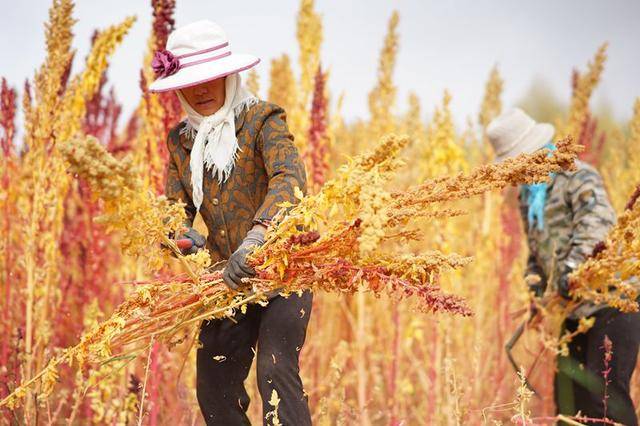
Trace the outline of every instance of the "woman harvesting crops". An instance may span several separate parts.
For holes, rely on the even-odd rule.
[[[287,127],[284,109],[259,100],[243,88],[238,72],[254,67],[260,60],[252,55],[232,54],[225,33],[216,23],[199,21],[176,29],[168,38],[167,49],[156,53],[152,66],[159,77],[150,87],[153,92],[175,91],[188,118],[170,131],[167,142],[170,155],[165,195],[171,200],[184,202],[187,215],[184,234],[176,237],[191,240],[193,252],[206,246],[214,263],[226,261],[223,277],[230,289],[238,290],[243,280],[256,274],[246,261],[251,247],[263,244],[266,227],[283,202],[295,203],[294,190],[305,186],[304,168]],[[309,409],[298,372],[298,354],[304,342],[311,306],[312,294],[306,292],[286,298],[277,295],[265,306],[253,305],[229,319],[206,321],[202,324],[197,359],[197,393],[200,407],[207,423],[231,425],[248,423],[246,412],[250,401],[244,386],[257,344],[258,383],[265,414],[269,409],[268,401],[275,390],[281,401],[278,407],[278,418],[285,424],[310,425]],[[192,228],[194,217],[199,210],[209,231],[206,239]]]
[[[578,298],[575,286],[570,277],[571,273],[590,256],[599,241],[603,241],[615,221],[615,214],[599,173],[588,164],[576,160],[576,170],[551,174],[549,183],[545,182],[521,186],[519,201],[529,248],[526,276],[535,277],[528,290],[539,298],[546,294],[557,294],[568,302]],[[568,354],[559,355],[555,385],[555,400],[558,413],[572,415],[580,413],[594,419],[608,418],[626,425],[638,425],[630,390],[630,383],[637,358],[640,341],[640,312],[623,312],[604,303],[597,304],[584,300],[576,300],[577,307],[569,309],[562,328],[567,332],[577,334],[568,344]],[[487,129],[489,140],[497,154],[497,162],[508,158],[545,149],[552,151],[557,148],[552,141],[556,129],[548,123],[537,123],[520,109],[512,109],[491,122]],[[588,317],[593,318],[593,326],[581,333],[583,321]],[[590,283],[576,283],[588,287]]]

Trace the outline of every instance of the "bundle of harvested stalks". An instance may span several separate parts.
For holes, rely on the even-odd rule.
[[[102,362],[124,355],[139,354],[152,340],[175,344],[186,331],[192,332],[199,321],[233,315],[236,309],[244,310],[248,303],[267,303],[266,294],[275,290],[284,295],[305,290],[322,290],[350,294],[363,290],[400,299],[411,298],[421,312],[444,312],[466,316],[472,313],[462,298],[441,292],[437,280],[441,273],[464,266],[472,259],[457,255],[434,252],[400,256],[385,252],[386,241],[420,238],[420,232],[407,230],[403,227],[416,217],[456,216],[460,211],[432,208],[441,202],[460,199],[512,184],[547,180],[550,173],[571,167],[579,149],[568,140],[558,142],[556,151],[524,155],[504,163],[480,167],[469,174],[432,180],[402,192],[390,192],[386,189],[403,163],[397,156],[407,142],[407,138],[388,136],[371,152],[352,159],[315,195],[304,196],[298,190],[296,206],[285,204],[266,233],[266,243],[251,254],[250,261],[257,271],[257,277],[246,281],[246,287],[240,292],[228,291],[221,278],[221,272],[207,270],[209,256],[183,257],[173,243],[168,244],[188,269],[187,274],[137,283],[133,292],[116,310],[111,317],[84,335],[76,346],[67,349],[51,360],[44,370],[25,382],[1,402],[0,406],[16,406],[28,387],[41,385],[40,393],[44,398],[51,392],[57,376],[57,367],[62,363],[85,365],[90,362]],[[145,234],[132,248],[130,240],[125,239],[125,247],[133,254],[154,253],[153,258],[158,259],[158,243],[167,241],[165,234],[178,228],[184,213],[175,214],[162,197],[139,191],[134,172],[109,156],[95,139],[89,138],[66,143],[61,150],[71,165],[71,171],[87,179],[92,188],[107,204],[107,221],[113,228],[128,232],[135,222],[135,232]],[[116,178],[118,189],[102,184],[106,175]],[[140,206],[149,210],[144,219],[131,217],[140,214]],[[144,241],[150,251],[143,250]]]

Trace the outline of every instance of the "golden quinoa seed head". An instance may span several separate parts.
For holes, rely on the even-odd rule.
[[[140,175],[130,159],[118,160],[113,157],[96,138],[90,136],[70,140],[59,144],[59,149],[70,165],[69,171],[87,181],[90,187],[104,202],[104,214],[96,220],[111,230],[121,231],[120,245],[126,254],[146,259],[147,268],[152,271],[160,268],[166,263],[167,249],[162,247],[167,237],[182,228],[186,216],[183,204],[172,204],[163,196],[157,196],[144,188]],[[189,264],[193,260],[192,266],[201,271],[208,262],[203,258],[209,254],[200,254],[196,257],[184,257]]]
[[[634,200],[622,214],[595,255],[589,258],[583,263],[570,276],[573,288],[572,293],[574,297],[599,303],[604,303],[625,312],[637,312],[639,308],[636,300],[639,296],[637,287],[630,284],[628,280],[633,280],[640,276],[640,263],[638,259],[638,250],[640,238],[640,202]]]

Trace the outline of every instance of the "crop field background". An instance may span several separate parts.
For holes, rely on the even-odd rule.
[[[118,85],[109,80],[109,59],[136,20],[130,18],[95,32],[90,53],[85,59],[73,54],[73,4],[68,0],[53,0],[46,29],[46,56],[40,68],[23,84],[2,79],[0,91],[0,283],[0,400],[17,390],[21,401],[0,407],[2,424],[97,424],[124,425],[203,424],[195,396],[195,347],[188,337],[168,344],[152,341],[143,353],[123,354],[106,362],[62,365],[30,388],[19,388],[80,340],[81,335],[109,317],[139,282],[179,273],[183,265],[173,259],[151,274],[147,269],[148,258],[132,256],[120,246],[126,235],[95,218],[112,211],[84,179],[71,172],[60,146],[80,135],[93,135],[117,160],[126,157],[136,169],[145,193],[162,194],[168,154],[164,141],[169,130],[182,118],[180,104],[172,94],[151,95],[146,88],[154,78],[150,63],[153,52],[163,47],[173,24],[175,0],[153,0],[153,22],[145,58],[131,77],[140,80],[139,105],[130,116],[123,115]],[[316,292],[306,343],[301,353],[301,372],[315,425],[377,425],[543,424],[554,422],[552,383],[556,355],[562,344],[558,337],[561,312],[550,312],[542,323],[527,330],[512,353],[539,395],[531,395],[508,360],[503,346],[526,317],[529,300],[523,275],[527,251],[517,201],[516,186],[450,202],[448,207],[465,213],[417,218],[413,225],[426,237],[396,246],[398,256],[435,250],[474,258],[465,266],[433,277],[444,291],[464,297],[473,315],[416,312],[410,301],[362,292]],[[289,125],[306,166],[309,193],[317,193],[348,158],[363,153],[388,133],[409,136],[399,155],[406,164],[392,184],[403,189],[428,179],[465,173],[494,160],[484,127],[503,110],[501,68],[487,69],[484,96],[477,100],[477,113],[467,120],[452,117],[450,102],[457,94],[444,91],[428,118],[416,94],[400,100],[394,80],[396,56],[401,44],[396,12],[379,36],[377,80],[368,97],[370,118],[346,121],[341,114],[341,94],[328,91],[329,65],[320,63],[324,26],[312,0],[301,0],[296,17],[298,45],[269,63],[269,81],[261,81],[254,71],[242,76],[252,92],[285,108]],[[546,102],[544,94],[530,96],[525,105],[537,119],[551,121],[558,130],[556,140],[568,136],[585,147],[580,156],[602,172],[613,205],[620,214],[640,180],[640,97],[629,107],[632,119],[627,123],[590,111],[590,98],[607,66],[607,45],[604,40],[565,80],[572,85],[571,98],[558,105]],[[249,411],[253,422],[260,424],[261,407],[253,370],[247,384],[252,401]],[[97,163],[92,178],[108,187],[119,183]],[[636,373],[632,382],[634,400],[640,404],[640,374]],[[206,227],[199,218],[195,226],[206,235]],[[289,57],[297,49],[297,67]]]

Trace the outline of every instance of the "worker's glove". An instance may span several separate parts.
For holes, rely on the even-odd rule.
[[[226,285],[233,290],[237,290],[242,284],[242,278],[249,278],[255,276],[256,272],[247,262],[247,256],[252,252],[254,248],[261,246],[264,242],[264,231],[260,229],[253,229],[248,232],[242,243],[229,259],[223,272],[223,279]]]
[[[534,298],[540,298],[544,295],[545,287],[544,283],[536,283],[528,286],[528,289],[529,293],[533,293]]]
[[[572,298],[570,294],[570,287],[569,276],[575,268],[574,264],[570,262],[566,262],[561,272],[560,277],[558,283],[558,294],[562,297],[567,300],[571,300]]]
[[[194,254],[201,249],[205,247],[206,243],[205,237],[201,235],[198,231],[191,227],[187,227],[185,232],[176,238],[176,240],[183,239],[187,238],[191,240],[193,244],[190,248],[181,249],[182,255]]]
[[[546,281],[541,278],[539,274],[529,274],[525,276],[525,283],[527,284],[529,293],[533,293],[533,298],[539,298],[543,296],[546,288]]]

